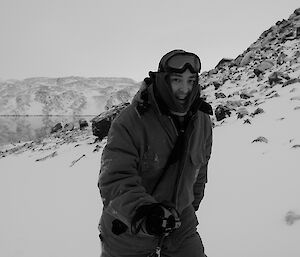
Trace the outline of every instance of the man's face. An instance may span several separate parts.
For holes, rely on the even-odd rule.
[[[173,93],[175,97],[179,102],[180,104],[184,104],[187,98],[191,92],[196,83],[197,79],[197,74],[193,73],[191,73],[189,69],[188,69],[181,73],[171,73],[170,76],[170,85]]]

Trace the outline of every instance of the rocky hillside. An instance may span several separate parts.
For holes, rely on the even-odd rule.
[[[72,77],[65,77],[63,78],[33,78],[25,79],[21,81],[17,80],[0,81],[0,115],[97,115],[112,105],[127,101],[132,97],[138,88],[137,83],[131,79],[125,78],[94,78]]]
[[[222,59],[215,69],[202,73],[200,77],[200,83],[203,89],[203,93],[207,100],[214,106],[215,114],[214,120],[215,124],[221,123],[229,116],[238,118],[242,118],[247,115],[250,118],[264,111],[258,106],[270,98],[280,97],[281,88],[297,83],[297,91],[294,87],[290,100],[295,102],[295,110],[299,110],[300,106],[300,97],[299,93],[300,79],[300,7],[286,20],[278,21],[275,25],[264,31],[258,39],[247,49],[235,59]]]

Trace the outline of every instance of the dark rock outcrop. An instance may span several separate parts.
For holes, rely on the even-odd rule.
[[[130,104],[128,103],[122,103],[122,104],[115,106],[114,106],[110,109],[102,113],[91,120],[92,124],[92,128],[93,134],[94,135],[98,137],[100,141],[105,137],[108,135],[109,130],[111,126],[111,123],[116,116],[126,107]]]
[[[216,108],[215,113],[215,114],[217,121],[220,121],[231,115],[231,112],[229,108],[225,106],[221,105],[220,105]]]
[[[72,123],[69,123],[65,124],[65,125],[63,129],[63,131],[72,131],[74,128],[74,123],[70,122]]]
[[[87,126],[88,128],[88,122],[84,119],[80,119],[79,122],[79,126],[80,130],[82,130],[86,128]]]
[[[264,143],[268,143],[268,139],[262,136],[259,137],[252,141],[252,143],[260,142]]]
[[[52,126],[50,133],[55,133],[62,129],[63,128],[61,123],[57,123],[53,128]]]
[[[216,99],[221,98],[226,98],[226,95],[224,93],[220,92],[216,92],[215,95]]]

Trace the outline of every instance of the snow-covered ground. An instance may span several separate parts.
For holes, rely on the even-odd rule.
[[[294,31],[299,14],[293,14],[287,23],[282,21],[265,32],[248,52],[244,52],[240,64],[213,70],[200,77],[200,83],[205,89],[203,93],[216,111],[218,104],[230,109],[232,115],[218,122],[214,116],[214,135],[212,156],[209,165],[208,182],[204,199],[197,214],[200,223],[198,229],[204,243],[207,255],[211,257],[300,257],[300,80],[300,50],[299,37],[290,36],[290,31]],[[100,255],[101,251],[97,227],[101,215],[102,205],[97,185],[101,154],[106,141],[96,142],[90,128],[84,131],[76,130],[72,132],[54,134],[43,140],[0,147],[0,257],[95,257]],[[120,91],[113,97],[106,100],[109,106],[132,96],[137,88],[133,87],[130,91]],[[255,74],[253,70],[265,60],[275,65]],[[274,73],[280,78],[273,83],[270,79]],[[255,56],[247,60],[248,53]],[[241,119],[237,113],[246,114]],[[255,111],[261,107],[262,113]],[[19,102],[23,106],[22,96]]]
[[[0,235],[0,256],[33,257],[78,256],[99,256],[100,250],[97,227],[102,207],[97,187],[97,179],[99,170],[100,156],[98,152],[92,153],[96,145],[88,145],[95,139],[89,140],[85,134],[83,144],[79,141],[63,145],[56,149],[55,143],[48,142],[43,148],[42,144],[34,151],[30,150],[25,152],[16,154],[0,159],[0,200],[1,204]],[[44,160],[42,158],[55,152],[58,154],[54,157]],[[86,155],[72,166],[72,162],[84,155]]]
[[[300,171],[299,167],[300,147],[300,119],[299,100],[289,100],[300,95],[299,83],[281,89],[279,97],[274,97],[258,106],[266,111],[253,117],[245,116],[242,120],[231,117],[217,123],[213,131],[214,135],[213,151],[209,167],[209,177],[205,197],[197,213],[200,224],[198,230],[202,237],[207,255],[217,257],[229,256],[233,257],[250,256],[265,257],[300,256],[300,221],[293,220],[293,215],[287,216],[291,210],[295,215],[300,215]],[[101,154],[105,141],[97,143],[90,130],[77,131],[50,137],[38,142],[5,147],[13,150],[6,152],[2,149],[4,158],[0,158],[0,200],[1,204],[0,235],[0,256],[30,257],[99,256],[101,251],[98,235],[97,226],[101,213],[102,205],[97,186]],[[259,137],[264,137],[268,142],[252,142]],[[246,118],[250,118],[251,124],[243,123]]]

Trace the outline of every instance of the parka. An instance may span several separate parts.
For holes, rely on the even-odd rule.
[[[178,245],[190,233],[194,233],[198,223],[195,213],[203,197],[205,186],[207,182],[207,168],[212,146],[212,129],[210,117],[199,108],[191,117],[186,130],[180,160],[174,162],[165,169],[167,163],[178,138],[178,132],[171,117],[162,113],[154,96],[152,84],[147,89],[148,108],[144,111],[140,111],[139,106],[142,101],[139,92],[131,104],[118,115],[112,123],[108,136],[107,143],[102,154],[98,185],[103,203],[103,210],[99,226],[101,237],[103,241],[102,246],[108,248],[116,253],[133,256],[132,252],[145,254],[151,252],[157,245],[158,239],[154,236],[143,233],[133,235],[131,230],[132,220],[137,209],[143,205],[165,202],[171,204],[178,212],[182,223],[181,227],[170,236],[174,245]],[[121,221],[127,228],[125,232],[120,235],[112,234],[112,223],[116,220]]]

